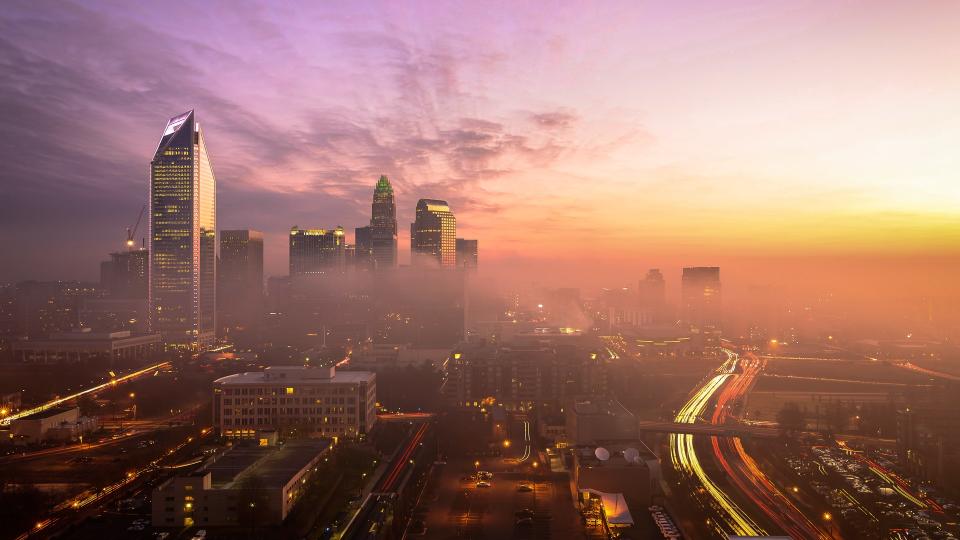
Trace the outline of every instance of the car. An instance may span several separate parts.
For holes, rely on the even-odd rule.
[[[517,491],[522,492],[531,492],[534,490],[532,486],[528,484],[524,483],[522,483],[518,485]]]
[[[207,530],[201,529],[195,533],[194,538],[205,538],[207,534]]]
[[[476,487],[479,488],[487,488],[491,487],[491,483],[485,480],[480,480],[476,482]]]
[[[529,508],[525,508],[515,512],[515,517],[519,519],[526,518],[531,519],[535,517],[535,512]]]
[[[491,472],[487,471],[479,471],[476,476],[482,480],[492,480],[494,475]]]

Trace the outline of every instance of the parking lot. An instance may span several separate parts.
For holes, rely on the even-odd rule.
[[[482,539],[520,538],[565,540],[586,538],[570,494],[567,475],[545,472],[529,464],[515,465],[501,457],[472,460],[465,458],[456,459],[437,469],[421,501],[423,520],[426,531],[420,531],[423,537],[440,540],[459,538]],[[485,485],[475,480],[476,470],[490,471],[494,476]]]

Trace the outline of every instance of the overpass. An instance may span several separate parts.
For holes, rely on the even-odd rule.
[[[685,434],[698,434],[731,437],[775,438],[780,436],[779,430],[775,428],[737,424],[721,424],[717,425],[711,424],[683,423],[664,421],[638,421],[638,428],[640,432],[678,433]]]
[[[429,421],[435,416],[434,413],[416,412],[411,412],[407,413],[381,413],[377,415],[377,422],[418,422]]]

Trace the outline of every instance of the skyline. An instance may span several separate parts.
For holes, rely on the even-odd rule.
[[[267,275],[283,275],[289,226],[354,228],[368,223],[370,187],[382,173],[391,178],[396,194],[401,264],[409,261],[408,225],[418,198],[447,199],[458,218],[458,235],[481,240],[485,268],[542,268],[545,261],[568,258],[567,244],[590,245],[585,255],[605,264],[602,270],[570,268],[570,274],[633,283],[646,268],[717,264],[734,270],[756,260],[850,260],[933,261],[919,270],[936,277],[939,266],[960,260],[959,189],[951,174],[960,163],[948,143],[958,138],[960,76],[952,69],[960,43],[947,22],[959,7],[928,2],[924,9],[879,3],[830,6],[740,2],[723,6],[562,8],[544,13],[531,4],[491,15],[469,5],[437,13],[424,4],[235,10],[210,26],[213,4],[188,17],[177,16],[188,6],[112,8],[110,3],[42,11],[27,3],[13,3],[0,18],[0,57],[9,68],[0,89],[5,114],[2,183],[9,196],[1,234],[17,256],[4,261],[1,278],[93,279],[100,258],[117,248],[147,194],[145,163],[156,145],[156,121],[194,108],[202,118],[218,177],[220,229],[251,228],[264,231]],[[52,260],[75,260],[76,275],[61,275]],[[177,35],[161,23],[161,14],[178,19]],[[70,223],[82,223],[70,239],[57,233]]]

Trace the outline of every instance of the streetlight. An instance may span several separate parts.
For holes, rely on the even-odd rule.
[[[505,448],[509,448],[511,445],[511,441],[509,440],[504,440],[503,443],[503,447]]]

